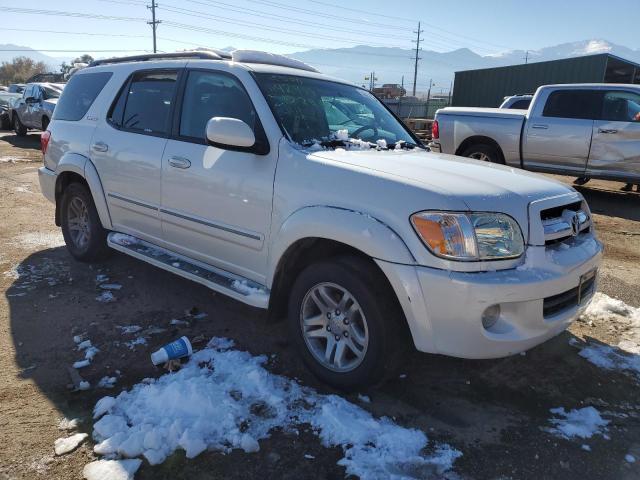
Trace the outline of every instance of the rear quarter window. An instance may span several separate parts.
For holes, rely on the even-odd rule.
[[[79,121],[87,112],[112,75],[112,72],[97,72],[93,73],[86,73],[73,75],[64,89],[54,111],[53,120]]]

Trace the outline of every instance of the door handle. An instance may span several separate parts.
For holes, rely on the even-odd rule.
[[[548,129],[548,125],[544,124],[534,124],[533,123],[532,128],[537,129]]]
[[[172,166],[176,168],[185,169],[190,168],[191,164],[190,160],[186,159],[187,158],[174,156],[169,158],[168,163]]]
[[[618,130],[614,129],[598,129],[598,133],[607,134],[614,134],[618,132]]]
[[[108,150],[108,146],[106,143],[99,141],[92,145],[92,149],[96,152],[107,152]]]

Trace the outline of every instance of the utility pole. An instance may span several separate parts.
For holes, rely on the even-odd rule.
[[[525,54],[525,64],[528,64],[528,59],[529,53],[528,49]]]
[[[427,99],[427,105],[430,99],[431,93],[431,88],[436,84],[433,84],[432,79],[430,79],[429,84]]]
[[[156,9],[158,5],[155,0],[152,0],[151,6],[146,7],[151,10],[152,14],[152,21],[147,23],[152,26],[153,40],[153,52],[157,54],[157,48],[156,33],[157,25],[161,23],[161,21],[156,19]]]
[[[417,34],[417,40],[415,40],[416,45],[415,54],[414,75],[412,97],[413,95],[415,98],[416,92],[417,74],[419,57],[420,45],[420,40],[421,42],[420,36],[423,31],[421,28],[421,24],[419,21],[418,26],[418,30],[413,32]]]

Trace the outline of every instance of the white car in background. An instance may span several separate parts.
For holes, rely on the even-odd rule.
[[[431,152],[368,90],[322,75],[309,66],[284,57],[249,51],[237,51],[227,52],[184,52],[99,61],[73,75],[60,98],[48,131],[43,134],[44,165],[39,171],[42,193],[56,205],[55,222],[60,225],[70,254],[80,261],[96,261],[114,249],[201,284],[251,306],[269,310],[272,319],[287,318],[292,341],[311,370],[323,380],[342,389],[376,383],[395,371],[407,349],[475,359],[507,356],[526,350],[562,332],[586,307],[594,291],[602,252],[587,204],[579,193],[561,183],[515,169]]]

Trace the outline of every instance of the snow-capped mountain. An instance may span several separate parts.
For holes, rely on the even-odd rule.
[[[347,79],[359,84],[366,83],[363,78],[374,70],[379,83],[400,83],[404,74],[405,85],[413,85],[413,51],[406,49],[357,46],[352,48],[312,50],[291,54],[291,56],[315,66],[324,72],[334,76]],[[424,92],[428,87],[430,78],[436,84],[435,92],[440,92],[439,88],[447,89],[453,79],[455,71],[511,65],[524,63],[527,52],[520,50],[515,50],[492,55],[482,56],[466,48],[462,48],[448,52],[422,51],[418,74],[418,90]],[[528,62],[537,62],[602,53],[610,53],[640,64],[640,50],[635,50],[600,39],[593,39],[576,42],[567,43],[528,52]]]

